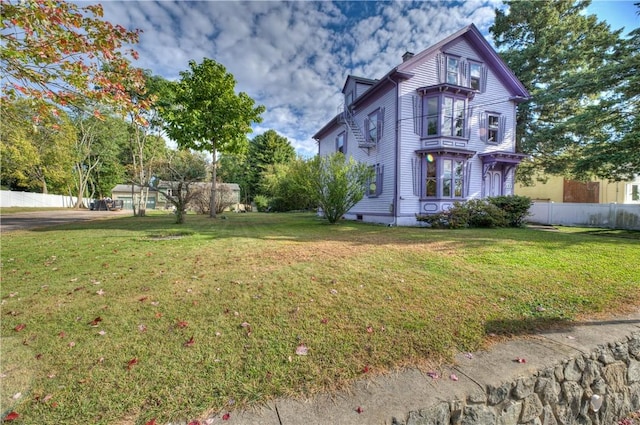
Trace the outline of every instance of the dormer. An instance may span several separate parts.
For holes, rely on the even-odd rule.
[[[344,101],[346,106],[350,106],[353,102],[355,100],[363,94],[375,84],[378,80],[360,77],[349,75],[343,87],[342,92],[344,95]]]

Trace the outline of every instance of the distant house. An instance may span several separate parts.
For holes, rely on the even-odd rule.
[[[173,207],[164,194],[171,195],[176,185],[172,182],[162,181],[158,184],[157,189],[150,188],[147,200],[147,209],[172,209]],[[123,209],[132,209],[132,199],[136,199],[140,194],[140,186],[134,184],[132,198],[132,186],[128,184],[119,184],[114,187],[111,192],[112,199],[123,200]],[[238,184],[232,183],[218,183],[218,187],[223,198],[222,201],[230,207],[236,209],[240,208],[240,188]],[[192,183],[192,187],[208,194],[211,188],[211,182]]]
[[[632,181],[620,182],[611,182],[607,180],[597,180],[585,182],[569,180],[559,176],[550,176],[545,183],[537,182],[532,186],[515,185],[515,194],[531,197],[534,201],[564,203],[596,203],[605,204],[609,203],[628,204],[640,204],[640,175]]]
[[[117,184],[111,191],[111,197],[115,200],[123,200],[123,209],[133,209],[133,200],[138,198],[141,194],[141,187],[138,185],[133,185],[133,189],[131,184]],[[156,209],[159,202],[159,193],[153,189],[149,189],[147,200],[146,209]]]
[[[339,152],[370,165],[376,176],[366,185],[366,196],[346,214],[346,218],[397,225],[416,225],[416,214],[434,213],[450,208],[454,202],[490,196],[513,194],[515,169],[525,155],[515,152],[516,104],[529,98],[529,93],[473,24],[418,53],[405,53],[400,64],[378,80],[348,75],[343,88],[344,102],[338,114],[321,128],[313,137],[318,143],[319,156]]]

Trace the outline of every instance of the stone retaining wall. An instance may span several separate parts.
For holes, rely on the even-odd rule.
[[[486,386],[484,393],[475,393],[462,400],[443,401],[428,409],[411,412],[405,420],[394,418],[393,423],[397,425],[583,425],[612,425],[625,416],[640,409],[640,332],[635,332],[625,341],[598,347],[595,351],[565,360],[561,363],[537,371],[533,376],[523,377],[498,387]],[[601,405],[597,410],[597,399],[601,398]]]

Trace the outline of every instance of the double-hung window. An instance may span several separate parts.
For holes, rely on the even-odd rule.
[[[375,164],[370,167],[371,171],[370,178],[368,179],[366,188],[365,192],[368,197],[377,197],[381,195],[383,187],[384,166],[380,164]]]
[[[378,112],[376,111],[368,116],[368,141],[371,143],[377,143],[378,139]]]
[[[500,117],[496,114],[487,114],[487,141],[490,143],[497,143],[500,139],[500,127],[499,123]]]
[[[481,64],[473,62],[469,62],[469,87],[475,90],[481,90],[482,66]]]
[[[337,136],[336,141],[336,151],[344,154],[345,152],[345,143],[346,135],[344,131]]]
[[[482,114],[481,123],[481,137],[486,143],[497,144],[501,143],[505,137],[506,125],[506,118],[505,116],[495,112],[486,112]]]
[[[458,58],[450,56],[446,56],[446,81],[448,84],[459,85],[460,60]]]

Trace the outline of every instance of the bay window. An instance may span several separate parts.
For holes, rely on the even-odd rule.
[[[441,156],[429,154],[425,154],[423,158],[424,181],[423,198],[446,199],[455,199],[464,198],[464,184],[465,166],[466,158]]]
[[[466,124],[467,124],[466,109],[466,99],[449,95],[437,94],[439,95],[428,96],[424,98],[424,132],[423,137],[439,136],[456,137],[462,138],[467,137]]]

